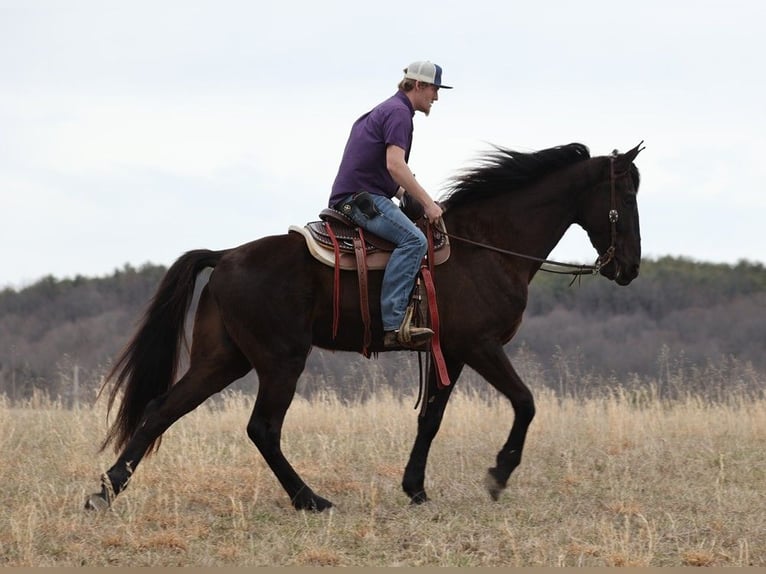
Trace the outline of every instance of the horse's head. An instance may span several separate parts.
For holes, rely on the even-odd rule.
[[[597,261],[601,274],[621,285],[627,285],[638,276],[641,256],[641,244],[637,198],[639,182],[639,173],[633,161],[642,149],[642,142],[624,154],[615,153],[611,156],[594,159],[598,166],[599,173],[598,184],[594,186],[584,195],[585,201],[581,204],[578,222],[587,232],[591,242],[600,255]]]

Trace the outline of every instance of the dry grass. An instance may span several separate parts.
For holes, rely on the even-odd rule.
[[[114,456],[95,450],[104,432],[104,408],[71,411],[39,398],[18,409],[0,400],[0,566],[174,566],[179,565],[430,566],[766,566],[766,461],[766,400],[732,402],[714,406],[692,398],[672,405],[620,395],[584,401],[562,400],[538,391],[538,413],[530,432],[525,458],[499,502],[492,502],[483,487],[484,474],[507,435],[513,415],[508,404],[499,398],[491,404],[457,392],[433,447],[426,486],[433,501],[411,508],[399,485],[415,431],[414,397],[400,399],[384,393],[366,403],[348,407],[329,396],[309,402],[298,398],[289,412],[283,442],[287,456],[312,487],[337,505],[333,511],[317,514],[293,511],[283,491],[244,433],[252,399],[232,394],[216,405],[203,406],[170,429],[158,454],[146,460],[112,510],[98,515],[81,509],[86,495],[97,489],[100,473],[111,465]]]

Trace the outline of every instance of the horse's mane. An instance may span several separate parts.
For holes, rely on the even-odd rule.
[[[529,153],[518,152],[497,146],[490,153],[479,159],[479,165],[464,171],[452,178],[445,195],[439,200],[445,209],[451,208],[457,205],[517,189],[530,183],[551,172],[574,163],[590,158],[590,152],[585,145],[578,143],[564,145]]]

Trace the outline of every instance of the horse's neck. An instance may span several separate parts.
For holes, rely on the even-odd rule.
[[[469,238],[496,247],[539,258],[546,258],[575,220],[576,208],[576,193],[569,179],[560,178],[548,178],[522,189],[490,198],[456,211],[447,221],[448,226],[461,231]]]

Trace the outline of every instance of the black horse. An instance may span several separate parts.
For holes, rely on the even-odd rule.
[[[344,299],[340,306],[340,329],[333,337],[333,269],[314,260],[299,233],[267,237],[225,251],[194,250],[183,255],[168,269],[137,331],[106,379],[114,382],[108,407],[122,394],[119,411],[101,447],[113,444],[120,457],[102,477],[102,491],[88,497],[87,508],[106,508],[125,487],[144,456],[159,445],[161,436],[174,422],[254,368],[259,380],[257,399],[246,430],[297,509],[323,510],[333,505],[306,485],[284,456],[280,446],[283,421],[312,346],[359,352],[364,330],[357,298]],[[638,275],[641,254],[637,194],[639,175],[633,161],[641,149],[640,145],[625,153],[591,158],[586,146],[571,144],[526,154],[496,147],[479,165],[457,177],[442,204],[447,232],[468,241],[452,240],[450,259],[434,269],[440,325],[441,347],[450,381],[455,382],[467,364],[510,400],[515,414],[510,433],[487,476],[490,495],[496,499],[521,460],[527,431],[536,411],[532,394],[519,377],[503,349],[518,330],[527,301],[528,285],[549,253],[572,224],[583,226],[599,256],[597,263],[600,274],[625,286]],[[427,380],[428,408],[418,422],[418,431],[401,485],[414,504],[427,501],[424,479],[427,457],[454,385],[440,386],[432,366]],[[188,370],[175,382],[184,323],[198,273],[209,266],[215,268],[201,294],[194,323]],[[369,298],[373,312],[371,352],[383,352],[379,302],[381,272],[371,272]],[[344,293],[357,293],[357,274],[344,271],[340,276]]]

